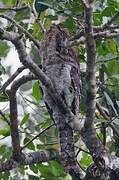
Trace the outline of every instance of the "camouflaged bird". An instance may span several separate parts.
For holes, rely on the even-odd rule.
[[[57,92],[57,93],[61,95],[65,103],[70,107],[72,112],[75,114],[80,111],[79,110],[80,92],[80,83],[79,64],[76,55],[73,49],[72,48],[68,48],[68,50],[65,46],[65,43],[68,39],[68,33],[62,28],[58,25],[53,24],[50,28],[45,34],[45,37],[43,43],[42,41],[42,46],[40,54],[42,59],[42,62],[43,70],[48,76],[52,81]]]
[[[66,44],[68,40],[69,35],[68,34],[60,25],[57,25],[53,24],[50,28],[45,34],[44,39],[41,43],[40,56],[41,54],[42,64],[43,70],[48,77],[50,78],[57,93],[62,99],[62,100],[68,108],[70,108],[71,112],[75,115],[79,113],[80,91],[80,82],[79,65],[75,52],[72,48],[66,48]],[[72,130],[66,122],[62,120],[66,118],[60,111],[60,110],[50,96],[45,87],[41,87],[43,88],[44,100],[49,113],[56,123],[59,130],[60,138],[61,155],[63,158],[63,164],[72,176],[73,176],[78,179],[79,175],[78,174],[79,170],[76,164],[75,153],[74,151],[73,132]]]

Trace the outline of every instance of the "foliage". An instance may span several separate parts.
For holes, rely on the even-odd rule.
[[[43,0],[45,1],[36,0],[34,5],[33,0],[22,0],[19,2],[19,6],[27,5],[31,8],[25,10],[17,11],[0,10],[0,12],[5,13],[9,15],[13,18],[37,39],[42,41],[43,37],[42,29],[34,19],[32,22],[32,7],[40,14],[40,21],[47,30],[52,23],[52,21],[58,20],[60,16],[64,17],[62,23],[63,27],[67,28],[69,32],[72,37],[76,34],[84,30],[83,26],[79,26],[76,20],[77,17],[79,17],[79,21],[83,24],[83,8],[79,0],[68,0],[64,1],[50,0]],[[97,91],[98,89],[97,97],[103,109],[109,116],[112,121],[116,124],[117,128],[119,128],[119,122],[118,118],[119,114],[119,49],[119,37],[103,40],[96,40],[96,71]],[[42,92],[38,90],[40,85],[37,80],[31,83],[27,84],[29,90],[25,91],[23,86],[18,93],[19,101],[23,101],[22,114],[21,118],[19,114],[19,129],[21,133],[21,137],[23,136],[22,144],[25,145],[32,138],[42,130],[52,124],[52,121],[47,112],[42,98]],[[72,178],[66,174],[60,164],[54,161],[43,164],[29,165],[29,167],[20,167],[18,171],[19,176],[25,177],[29,179],[44,179],[48,180],[52,179],[64,179],[69,180]],[[96,27],[106,22],[111,17],[116,13],[119,8],[119,2],[115,0],[106,0],[104,1],[96,0],[96,2],[93,14],[94,14],[93,22]],[[26,148],[33,151],[38,150],[45,150],[49,148],[58,149],[58,131],[53,127],[48,130],[42,135],[34,141],[30,143]],[[8,67],[5,66],[5,60],[12,47],[6,42],[0,41],[0,59],[1,57],[0,68],[1,82],[3,85],[3,76],[5,79],[5,75],[9,76]],[[82,89],[81,108],[81,113],[83,116],[86,111],[86,98],[87,90],[86,77],[85,70],[83,73],[81,70]],[[97,109],[96,114],[95,125],[98,129],[97,134],[103,142],[104,135],[101,127],[102,122],[107,122]],[[6,159],[11,156],[11,148],[2,141],[0,144],[0,161],[2,162]],[[0,135],[1,139],[5,139],[10,137],[10,129],[8,124],[4,120],[3,116],[0,116],[0,123],[4,124],[0,129]],[[79,161],[82,167],[86,169],[92,162],[90,155],[83,152]],[[107,147],[110,152],[115,152],[114,143],[112,139],[112,133],[108,127],[107,130]],[[85,64],[85,52],[84,45],[81,45],[76,48],[81,64]],[[14,0],[1,0],[0,5],[2,7],[9,8],[15,7],[16,1]],[[6,28],[6,30],[11,31],[15,31],[15,27],[11,23],[7,23],[0,19],[1,26]],[[3,106],[2,102],[7,103],[8,101],[7,95],[0,93],[0,107]],[[5,180],[10,178],[10,177],[14,179],[10,173],[7,172],[2,174],[1,179]],[[9,120],[8,110],[5,105],[3,109],[5,117]],[[75,139],[75,143],[79,143],[79,138],[76,134]],[[118,25],[119,19],[115,20],[114,25]],[[29,40],[27,36],[24,39],[27,47],[27,40]],[[33,48],[30,53],[32,54],[33,58],[35,58],[35,54],[33,54]],[[38,59],[36,64],[40,64],[40,60]],[[83,149],[87,150],[85,146],[83,146]],[[13,61],[10,58],[9,61]],[[18,102],[20,106],[22,105]]]

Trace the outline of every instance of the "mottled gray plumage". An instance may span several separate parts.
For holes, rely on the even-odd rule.
[[[45,33],[44,41],[42,42],[42,46],[40,51],[41,59],[42,57],[42,62],[43,70],[45,73],[51,80],[57,93],[66,105],[67,107],[71,109],[72,112],[75,116],[78,112],[79,114],[80,91],[80,85],[79,66],[74,50],[71,48],[66,48],[65,46],[66,42],[68,39],[68,33],[62,28],[58,25],[52,25],[49,30]],[[45,103],[49,113],[56,123],[59,130],[60,142],[61,150],[61,154],[63,158],[63,164],[66,168],[75,178],[76,180],[76,176],[79,177],[79,170],[76,164],[73,139],[73,132],[72,130],[67,123],[65,115],[61,113],[60,109],[56,104],[53,99],[49,94],[46,88],[42,86],[43,90],[43,95]]]
[[[79,111],[80,89],[80,82],[79,69],[79,65],[77,61],[77,58],[73,49],[72,48],[66,49],[64,46],[65,41],[67,41],[68,35],[64,29],[63,29],[58,25],[52,25],[45,35],[45,39],[42,43],[41,53],[42,59],[43,70],[52,81],[57,93],[61,95],[65,103],[70,107],[72,112],[75,114]]]

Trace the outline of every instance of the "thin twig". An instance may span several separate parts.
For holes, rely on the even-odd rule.
[[[14,74],[12,74],[10,78],[3,84],[0,90],[1,91],[5,92],[5,90],[10,84],[11,83],[12,83],[15,78],[25,69],[27,68],[23,66],[21,67],[20,67],[16,70]]]
[[[108,21],[108,22],[103,25],[102,28],[104,29],[108,27],[109,27],[109,24],[110,26],[113,22],[114,20],[115,22],[115,18],[116,20],[119,16],[119,11],[117,11],[117,13],[109,20]]]
[[[96,106],[101,115],[103,116],[105,120],[108,120],[108,122],[106,122],[106,126],[110,126],[116,134],[119,138],[119,132],[117,128],[116,128],[114,124],[112,124],[113,120],[110,120],[110,119],[107,115],[102,108],[99,103],[96,103]]]
[[[103,31],[105,32],[94,33],[94,38],[96,39],[100,38],[98,39],[103,38],[113,38],[119,36],[119,32],[115,33],[110,33],[107,31]]]
[[[113,25],[109,26],[105,27],[105,28],[104,30],[103,26],[101,26],[93,27],[93,31],[95,32],[99,32],[102,31],[102,32],[107,29],[108,30],[112,30],[119,29],[119,25]]]
[[[78,150],[79,151],[76,155],[76,157],[79,153],[81,151],[86,152],[84,153],[89,154],[91,153],[87,151],[75,145],[75,146]]]
[[[38,24],[43,34],[44,34],[46,30],[45,29],[43,25],[40,20],[39,18],[38,20],[38,17],[35,11],[34,10],[33,8],[32,11],[32,12],[35,18],[36,23]]]
[[[0,114],[3,118],[6,123],[10,126],[10,122],[6,117],[0,109]]]
[[[107,38],[105,39],[110,38],[114,38],[118,36],[119,36],[119,32],[115,33],[110,33],[107,31],[102,31],[104,32],[92,33],[92,34],[94,38],[94,39],[98,39]],[[86,40],[87,39],[83,36],[81,37],[79,36],[81,38],[77,39],[74,38],[76,37],[72,38],[76,40],[72,41],[71,40],[69,41],[67,46],[70,47],[77,46],[81,44],[84,44]],[[77,36],[76,38],[78,38],[78,35]]]
[[[26,6],[20,7],[0,7],[0,10],[4,10],[17,11],[15,12],[19,11],[24,10],[29,8],[27,5]]]
[[[0,14],[0,17],[6,19],[12,23],[20,30],[26,35],[27,35],[30,40],[35,44],[38,49],[39,49],[40,45],[38,41],[28,32],[25,28],[18,24],[15,20],[8,16],[3,14]]]
[[[52,124],[46,128],[34,137],[24,145],[21,149],[22,151],[24,149],[31,143],[41,135],[46,131],[55,125],[53,124]]]

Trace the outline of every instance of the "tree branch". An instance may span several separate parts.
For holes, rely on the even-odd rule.
[[[27,68],[23,66],[21,67],[19,67],[13,75],[12,73],[12,75],[2,86],[0,90],[1,91],[5,92],[5,90],[10,84],[11,83],[12,83],[15,78],[25,69]]]
[[[105,31],[101,32],[93,33],[93,36],[96,41],[96,39],[109,38],[113,38],[119,36],[119,32],[115,33],[111,33],[108,31]],[[83,35],[81,38],[79,34],[79,37],[77,33],[77,36],[76,36],[69,40],[68,45],[66,46],[71,47],[76,46],[82,44],[84,44],[86,40],[86,39]],[[71,40],[74,39],[73,41]]]
[[[10,122],[9,121],[5,116],[1,110],[0,109],[0,114],[3,118],[6,123],[10,126]]]
[[[95,68],[96,50],[95,40],[94,38],[93,31],[93,27],[92,7],[92,3],[90,7],[91,8],[86,9],[85,7],[85,41],[86,45],[87,61],[87,67],[86,71],[87,79],[86,78],[88,90],[87,91],[87,109],[85,122],[84,127],[84,132],[82,129],[82,135],[81,133],[84,142],[89,150],[97,167],[101,170],[105,169],[105,166],[108,165],[109,161],[107,157],[106,150],[105,152],[104,148],[96,136],[96,133],[93,122],[95,116],[96,102],[96,82],[95,73],[96,75]]]
[[[13,154],[13,158],[14,160],[19,161],[21,157],[20,138],[19,140],[18,122],[17,116],[18,116],[17,110],[17,106],[16,93],[18,89],[20,86],[28,81],[35,79],[37,78],[32,75],[27,75],[29,76],[24,76],[14,82],[13,83],[10,90],[7,91],[8,97],[9,95],[10,107],[10,122],[11,134],[12,142]]]
[[[0,7],[0,10],[4,10],[17,11],[15,12],[19,11],[24,10],[29,8],[26,4],[25,6],[19,7]]]
[[[110,33],[107,31],[103,31],[105,32],[94,33],[94,38],[96,39],[100,38],[98,39],[103,38],[113,38],[119,36],[119,32],[115,33]]]
[[[12,23],[20,30],[26,35],[28,36],[28,37],[36,46],[38,49],[40,47],[40,43],[36,40],[34,38],[29,32],[20,25],[13,19],[6,15],[2,14],[0,14],[0,17],[6,19]]]
[[[87,76],[88,94],[87,105],[87,111],[86,116],[85,127],[91,127],[92,125],[95,113],[96,97],[96,89],[95,72],[95,65],[96,51],[96,47],[94,38],[93,34],[92,19],[92,8],[90,7],[89,9],[85,9],[85,37],[87,56],[87,68],[86,72]]]
[[[1,164],[0,165],[0,173],[4,171],[8,171],[13,169],[21,165],[28,165],[37,163],[48,162],[50,160],[56,160],[60,161],[60,157],[58,153],[54,150],[48,150],[46,151],[38,151],[31,153],[26,154],[22,154],[22,156],[19,162],[17,162],[12,158]]]
[[[89,8],[89,2],[88,4],[87,0],[81,0],[81,2],[85,8]]]
[[[109,27],[113,22],[114,20],[115,22],[115,18],[116,20],[119,16],[119,11],[117,11],[117,13],[106,23],[102,26],[102,28],[103,30]]]
[[[106,124],[104,125],[109,126],[110,126],[115,133],[118,137],[119,139],[119,134],[118,130],[115,126],[107,115],[103,110],[100,104],[98,103],[96,103],[96,106],[101,115],[103,116],[105,120],[107,120]]]

